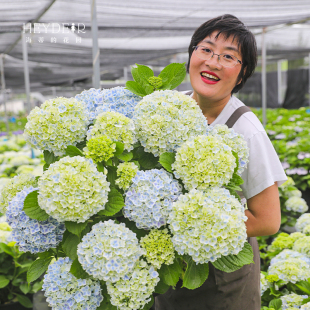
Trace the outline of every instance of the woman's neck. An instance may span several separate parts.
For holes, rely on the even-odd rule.
[[[194,90],[193,97],[191,98],[195,99],[202,111],[203,115],[207,118],[208,122],[208,124],[211,124],[218,116],[222,111],[228,102],[230,98],[229,99],[225,98],[225,100],[215,102],[209,99],[199,96]]]

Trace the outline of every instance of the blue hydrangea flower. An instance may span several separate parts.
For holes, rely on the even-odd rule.
[[[103,299],[99,281],[95,281],[91,279],[78,279],[70,273],[70,269],[72,262],[68,257],[64,258],[60,258],[49,266],[47,272],[44,277],[43,282],[42,290],[46,292],[43,294],[47,297],[47,301],[53,310],[96,310]]]
[[[272,258],[270,262],[270,266],[280,261],[287,260],[289,261],[292,258],[297,258],[301,259],[310,265],[310,257],[309,259],[306,255],[293,250],[287,249],[285,249],[277,255],[273,258]]]
[[[132,180],[132,184],[126,192],[125,195],[125,204],[123,211],[124,216],[135,222],[137,227],[145,229],[159,228],[167,223],[168,215],[172,208],[172,203],[178,199],[182,189],[178,182],[174,179],[171,174],[162,169],[151,169],[153,170],[142,171],[138,171],[136,175]]]
[[[124,115],[129,118],[133,117],[134,108],[137,104],[142,98],[128,90],[123,87],[116,87],[109,89],[104,89],[101,94],[102,104],[96,108],[96,116],[103,112],[115,111]]]
[[[25,197],[31,192],[38,189],[31,187],[26,187],[15,196],[9,203],[6,214],[8,223],[12,229],[12,240],[15,241],[21,251],[34,253],[45,252],[51,248],[55,248],[62,240],[65,229],[65,225],[60,223],[52,217],[44,221],[33,220],[28,217],[23,210]]]
[[[117,225],[112,219],[104,222],[100,222],[92,227],[92,231],[84,236],[81,243],[78,246],[77,255],[78,253],[78,259],[85,271],[96,279],[107,281],[116,282],[127,274],[131,273],[136,263],[143,252],[139,245],[136,235],[122,223]]]
[[[81,93],[75,96],[75,99],[83,103],[83,104],[86,109],[89,120],[89,122],[91,122],[95,119],[96,115],[96,109],[103,104],[103,98],[102,93],[103,95],[104,90],[92,88],[88,89],[90,90],[85,90]]]

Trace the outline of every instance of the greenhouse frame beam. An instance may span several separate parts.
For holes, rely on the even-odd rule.
[[[309,108],[310,106],[310,53],[309,51],[308,68],[308,92],[309,98],[308,97],[309,104]]]
[[[28,53],[26,40],[25,35],[26,34],[22,31],[21,33],[22,41],[23,59],[24,67],[24,76],[25,84],[26,98],[27,103],[26,107],[26,111],[29,113],[32,107],[30,101],[30,81],[29,77],[28,58]]]
[[[267,105],[266,98],[266,92],[267,90],[266,85],[267,87],[266,78],[266,44],[265,39],[266,31],[266,27],[263,28],[262,37],[262,46],[261,50],[262,56],[261,54],[262,70],[261,78],[262,88],[262,113],[263,125],[265,128],[266,124],[266,109]]]
[[[92,81],[93,87],[97,89],[100,88],[100,51],[98,43],[98,30],[97,19],[96,4],[96,0],[90,0],[91,4],[91,20],[92,40],[92,46],[93,66],[93,74]]]
[[[3,100],[4,111],[5,117],[5,122],[6,126],[7,136],[9,136],[9,127],[7,114],[6,101],[6,89],[4,73],[4,54],[1,54],[0,57],[0,61],[1,79],[1,85]]]
[[[281,105],[282,103],[282,60],[278,60],[277,63],[277,76],[278,92],[278,104]]]

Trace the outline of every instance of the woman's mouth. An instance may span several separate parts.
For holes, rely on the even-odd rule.
[[[202,72],[200,73],[201,77],[201,78],[204,83],[211,84],[215,84],[219,82],[220,81],[219,77],[218,77],[214,74],[212,74],[208,72]]]

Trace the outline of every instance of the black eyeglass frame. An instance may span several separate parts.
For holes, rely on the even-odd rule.
[[[219,56],[218,57],[219,62],[220,60],[220,56],[223,55],[227,54],[237,59],[237,61],[235,65],[233,67],[237,65],[238,63],[239,62],[242,66],[243,62],[240,61],[236,56],[228,54],[229,53],[216,54],[216,52],[215,54],[213,50],[207,47],[205,47],[211,50],[213,54],[212,55],[209,59],[205,59],[208,60],[209,60],[215,55]],[[197,48],[202,46],[204,45],[196,45],[198,46],[193,46],[193,50],[194,48],[196,52]],[[221,64],[224,66],[226,65]]]

